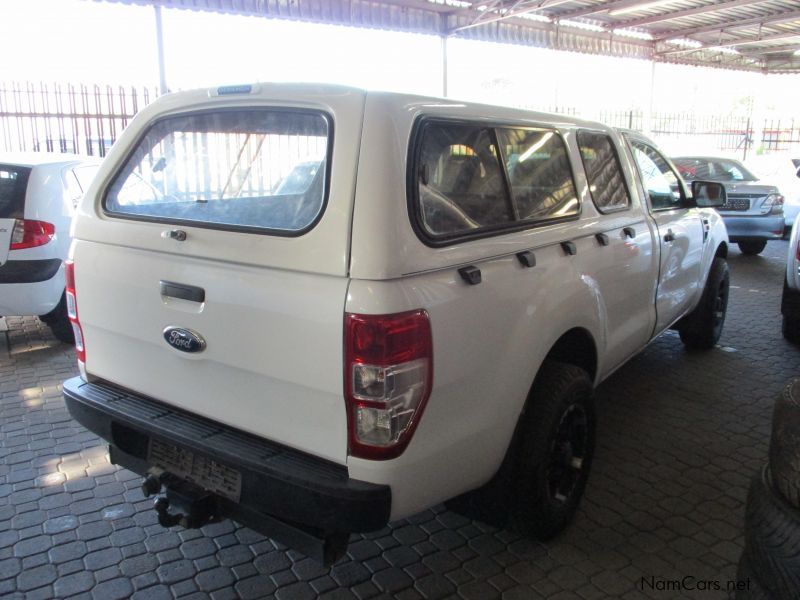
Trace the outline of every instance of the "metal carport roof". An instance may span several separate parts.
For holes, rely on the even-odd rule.
[[[491,0],[470,2],[458,0],[100,0],[111,2],[233,14],[409,32],[508,43],[563,50],[695,65],[776,73],[800,73],[800,5],[799,1],[777,0]]]

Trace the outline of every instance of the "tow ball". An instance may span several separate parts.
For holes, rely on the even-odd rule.
[[[222,518],[219,514],[219,498],[193,484],[179,479],[164,472],[148,474],[144,479],[141,488],[145,497],[156,496],[154,502],[154,508],[158,516],[158,524],[168,528],[178,525],[185,528],[198,528],[210,523],[220,522]],[[163,487],[165,494],[160,494]],[[175,512],[170,511],[175,508]]]

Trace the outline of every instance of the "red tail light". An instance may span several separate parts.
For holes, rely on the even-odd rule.
[[[79,362],[85,364],[86,360],[86,354],[82,330],[78,316],[74,269],[74,262],[69,259],[65,261],[65,271],[66,287],[65,291],[68,317],[72,325],[74,335],[77,358]]]
[[[53,224],[41,221],[17,219],[15,223],[11,238],[10,250],[18,250],[40,246],[48,243],[55,236],[55,227]]]
[[[427,312],[418,310],[390,315],[363,315],[346,313],[345,318],[345,398],[347,403],[350,454],[357,457],[382,460],[393,458],[401,454],[407,446],[420,419],[431,390],[433,373],[431,328]]]
[[[798,237],[798,240],[796,250],[796,258],[799,262],[800,260],[800,237]]]

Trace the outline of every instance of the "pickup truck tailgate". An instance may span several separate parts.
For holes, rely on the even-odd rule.
[[[353,180],[358,158],[364,92],[331,93],[308,86],[299,102],[296,91],[267,86],[235,88],[230,98],[221,91],[183,93],[177,114],[169,96],[140,112],[106,158],[76,215],[72,250],[79,319],[85,341],[87,375],[271,441],[344,465],[347,459],[347,418],[343,390],[343,313],[347,291]]]
[[[341,463],[345,460],[347,444],[345,409],[342,394],[342,318],[348,278],[183,258],[152,251],[80,242],[74,248],[78,310],[85,341],[87,371],[94,376],[183,409],[257,435]],[[170,326],[193,331],[207,343],[203,352],[183,352],[168,344],[163,333]],[[165,295],[162,281],[192,286],[204,290],[203,303]]]

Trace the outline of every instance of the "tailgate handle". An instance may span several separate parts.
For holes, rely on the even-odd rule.
[[[201,303],[205,301],[205,293],[204,289],[196,286],[181,284],[161,280],[160,285],[161,296],[163,296],[181,299]]]

